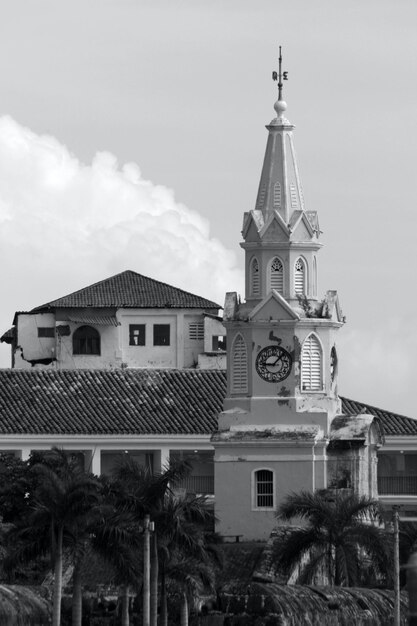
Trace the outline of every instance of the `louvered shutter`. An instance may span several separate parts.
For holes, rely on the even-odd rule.
[[[304,263],[302,259],[298,259],[295,264],[294,279],[294,288],[296,294],[305,294],[305,268]]]
[[[260,293],[260,276],[258,260],[255,257],[252,261],[251,266],[251,291],[253,296],[258,296]]]
[[[204,322],[190,322],[189,325],[189,339],[195,341],[200,341],[204,340]]]
[[[309,335],[304,342],[302,350],[301,360],[302,378],[302,391],[320,391],[322,388],[322,353],[321,346],[317,338],[313,335]]]
[[[232,349],[232,393],[247,393],[248,387],[248,375],[247,354],[246,345],[241,335],[238,335],[235,339]]]
[[[270,285],[271,289],[276,289],[282,296],[283,292],[283,267],[282,262],[278,258],[274,258],[271,264],[270,271]]]
[[[273,206],[277,208],[281,208],[281,186],[280,182],[276,182],[274,185],[273,192]]]

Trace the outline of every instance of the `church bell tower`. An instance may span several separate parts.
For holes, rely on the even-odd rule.
[[[338,363],[335,339],[337,332],[344,322],[336,291],[328,291],[320,298],[318,294],[318,258],[321,245],[317,211],[306,210],[293,140],[294,127],[285,116],[287,107],[282,94],[287,72],[283,72],[280,48],[279,71],[272,74],[278,81],[278,99],[274,105],[276,116],[267,127],[268,137],[255,208],[244,214],[241,246],[245,252],[245,300],[241,303],[236,293],[226,294],[224,322],[227,332],[227,392],[217,431],[212,438],[215,451],[215,478],[216,514],[219,519],[219,532],[224,535],[242,535],[250,540],[267,537],[276,523],[275,511],[282,498],[292,491],[327,487],[327,447],[332,420],[341,412],[337,388]]]

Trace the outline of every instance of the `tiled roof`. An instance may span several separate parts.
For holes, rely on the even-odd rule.
[[[129,270],[121,273],[38,307],[34,311],[41,310],[45,308],[83,308],[87,307],[106,308],[188,308],[219,309],[220,305],[206,299],[153,279]]]
[[[415,419],[394,413],[375,407],[371,405],[352,400],[342,397],[342,409],[344,414],[351,415],[356,415],[360,413],[367,413],[377,417],[382,428],[385,436],[403,436],[410,435],[417,436],[417,419]]]
[[[13,327],[6,331],[0,338],[0,342],[8,343],[10,344],[12,343],[15,336],[15,328],[13,325]]]
[[[74,434],[99,435],[113,434],[162,435],[210,435],[217,430],[217,416],[221,410],[226,392],[226,372],[218,370],[185,369],[181,370],[132,369],[122,370],[32,370],[4,369],[0,372],[0,434],[53,434],[70,435]],[[376,416],[386,436],[417,435],[417,420],[379,409],[372,406],[345,398],[341,398],[343,411],[347,415],[355,415],[366,412]]]
[[[226,389],[226,377],[223,371],[190,369],[184,370],[61,370],[6,370],[0,370],[0,434],[95,434],[182,435],[211,434],[217,427],[217,415],[221,411]]]

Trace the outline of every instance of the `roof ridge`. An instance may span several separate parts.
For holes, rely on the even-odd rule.
[[[142,297],[145,303],[145,308],[161,308],[162,306],[178,308],[178,301],[182,308],[222,308],[219,304],[206,298],[159,280],[132,270],[125,270],[118,273],[37,306],[29,312],[33,313],[46,308],[84,308],[88,306],[94,308],[111,307],[122,308],[141,307],[141,301],[135,302],[135,298]],[[103,302],[97,301],[98,294],[103,298]],[[162,301],[167,298],[166,304]],[[87,298],[92,301],[87,303]],[[123,301],[127,293],[128,297]],[[132,305],[132,296],[134,301]],[[86,302],[82,303],[84,298]]]

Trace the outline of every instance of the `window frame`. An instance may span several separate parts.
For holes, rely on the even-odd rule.
[[[136,347],[146,346],[146,326],[145,322],[140,324],[129,324],[129,346]],[[136,343],[134,340],[137,336],[140,341]],[[134,335],[135,331],[139,331],[139,335]],[[143,336],[141,335],[143,330]]]
[[[275,290],[283,296],[284,291],[285,271],[285,266],[283,260],[276,254],[270,261],[268,265],[268,291]],[[272,286],[272,267],[276,259],[281,265],[282,287],[281,291],[275,287]]]
[[[92,326],[88,325],[84,325],[77,328],[74,332],[72,338],[72,347],[74,356],[101,356],[101,338],[100,334],[98,330]],[[82,339],[87,342],[90,340],[91,342],[91,351],[75,350],[75,342]],[[90,331],[90,336],[86,335],[85,337],[78,337],[84,329],[88,329]],[[96,343],[94,347],[94,342]]]
[[[251,480],[252,511],[265,511],[267,512],[274,511],[276,507],[276,475],[274,470],[269,467],[258,467],[252,471]],[[271,480],[267,481],[263,481],[263,484],[271,484],[271,493],[267,493],[265,494],[259,493],[258,487],[261,481],[258,480],[258,474],[261,472],[269,472],[271,476]],[[262,497],[271,497],[272,504],[270,506],[258,505],[258,498]]]
[[[39,326],[37,327],[38,333],[38,338],[55,338],[55,327],[48,326],[42,327],[44,326]]]
[[[212,335],[212,351],[215,352],[226,352],[227,348],[227,344],[226,333],[225,333],[221,335]]]
[[[300,358],[300,389],[301,393],[313,394],[316,393],[323,393],[325,388],[324,365],[324,352],[322,343],[319,336],[316,333],[312,332],[305,337],[301,347]],[[304,385],[305,368],[303,366],[303,355],[305,348],[307,340],[313,337],[316,341],[320,351],[320,359],[319,363],[320,371],[320,389],[305,388]],[[310,361],[310,383],[311,381],[311,359]]]
[[[167,323],[168,324],[163,324],[159,323],[157,324],[153,323],[153,347],[169,347],[171,344],[171,324]],[[157,334],[165,326],[165,330],[168,329],[168,341],[164,340],[163,338],[156,341],[158,337]],[[159,330],[158,332],[157,327]]]
[[[250,261],[250,270],[249,274],[250,278],[250,295],[253,297],[260,297],[261,293],[261,276],[259,260],[256,256],[253,256]],[[254,278],[255,274],[257,277],[256,285]],[[256,272],[254,267],[256,263]]]
[[[304,257],[298,256],[294,263],[294,273],[293,284],[294,294],[302,296],[307,295],[308,291],[308,265]],[[297,283],[296,279],[297,273],[296,267],[299,261],[302,265],[303,269],[302,275],[303,279],[303,290],[298,292],[297,288]]]
[[[248,352],[246,341],[241,333],[237,333],[232,342],[230,357],[231,363],[231,378],[230,385],[231,393],[235,395],[247,395],[249,388],[249,375]],[[241,378],[240,384],[236,385],[237,365],[237,359],[235,359],[235,348],[238,341],[243,350],[239,360],[244,366],[243,376]]]

